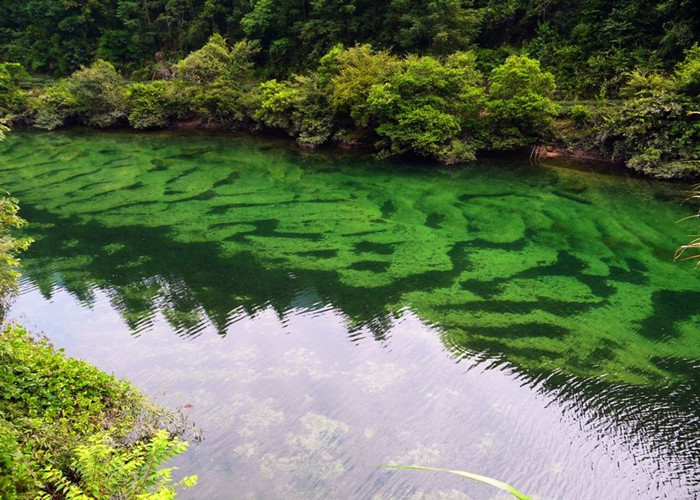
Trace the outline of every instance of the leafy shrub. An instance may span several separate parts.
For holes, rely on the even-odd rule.
[[[199,83],[210,83],[228,73],[229,66],[232,59],[231,53],[225,39],[219,34],[214,34],[202,48],[191,53],[175,65],[175,74],[177,78]]]
[[[156,81],[145,83],[135,83],[128,87],[125,97],[129,113],[128,117],[130,125],[136,129],[159,128],[165,127],[168,124],[169,118],[168,108],[170,91],[168,83],[163,81]]]
[[[215,33],[202,48],[190,54],[175,65],[176,88],[174,98],[180,118],[193,115],[206,122],[232,123],[243,121],[251,112],[251,93],[256,86],[252,73],[253,67],[251,60],[258,50],[257,44],[244,40],[237,43],[230,48],[222,36]]]
[[[129,499],[133,498],[159,500],[174,498],[177,486],[190,487],[196,485],[197,476],[189,476],[176,483],[172,482],[172,468],[157,469],[164,463],[187,449],[187,443],[171,437],[164,429],[156,433],[151,440],[142,442],[127,448],[119,445],[108,434],[102,433],[90,437],[87,444],[78,446],[74,451],[68,474],[49,465],[42,476],[44,482],[70,498],[86,498],[103,499],[120,498]],[[47,492],[38,498],[45,500],[51,500],[55,495]]]
[[[126,117],[127,111],[124,95],[124,82],[111,63],[99,59],[91,67],[83,67],[71,75],[64,83],[75,99],[75,110],[85,124],[92,126],[105,127],[114,125],[121,119]]]
[[[700,98],[700,46],[696,44],[686,52],[685,60],[677,65],[675,73],[675,79],[676,89],[681,93],[693,98]]]
[[[36,480],[31,473],[31,465],[22,451],[20,447],[21,437],[13,425],[3,419],[0,419],[0,494],[4,498],[10,499],[17,498],[20,492],[28,491],[35,487]]]
[[[16,90],[22,80],[26,80],[29,76],[23,66],[19,63],[4,62],[6,63],[0,63],[0,87],[5,93],[9,90]]]
[[[556,89],[553,74],[541,70],[539,61],[525,56],[512,55],[508,57],[502,65],[494,69],[491,74],[490,97],[494,99],[509,99],[513,97],[534,95],[551,96]]]
[[[230,82],[239,82],[247,80],[251,77],[253,66],[251,60],[259,50],[257,44],[246,40],[239,41],[230,48],[225,40],[220,34],[214,34],[202,48],[193,52],[175,64],[175,78],[196,83],[211,83],[219,79],[224,79]]]
[[[629,98],[649,96],[658,93],[668,91],[673,87],[673,82],[663,74],[656,72],[650,72],[635,70],[628,74],[627,82],[622,87],[620,92],[621,96]]]
[[[31,108],[34,115],[34,126],[43,129],[52,130],[65,124],[66,120],[72,115],[76,114],[77,101],[75,96],[69,89],[65,83],[61,83],[47,88],[32,99]]]
[[[20,63],[0,63],[0,117],[7,116],[22,115],[26,110],[29,96],[25,91],[20,88],[20,82],[30,77]]]
[[[194,113],[201,121],[225,124],[231,124],[243,121],[249,114],[246,93],[240,90],[223,80],[219,79],[205,87],[200,89],[192,87],[184,91],[181,97],[189,96],[189,103],[184,102],[182,108],[188,108],[189,113]]]
[[[694,177],[700,174],[700,121],[694,113],[696,105],[686,97],[670,92],[661,92],[628,100],[622,105],[618,117],[610,126],[617,139],[614,146],[614,153],[617,158],[624,160],[630,168],[652,176],[665,178],[680,177]]]
[[[584,105],[578,104],[572,107],[569,113],[571,118],[577,123],[581,125],[585,124],[589,122],[591,118],[591,113]]]
[[[369,125],[372,112],[368,108],[368,99],[372,86],[386,83],[394,72],[400,68],[401,64],[400,60],[386,51],[374,51],[370,45],[364,44],[340,51],[336,47],[322,61],[322,68],[333,69],[338,73],[330,78],[330,93],[329,100],[334,109],[348,113],[359,127],[364,127]]]
[[[329,139],[333,130],[333,113],[328,102],[318,74],[308,76],[294,76],[289,82],[279,82],[273,79],[260,85],[260,100],[259,105],[254,114],[255,119],[270,127],[283,129],[290,135],[296,138],[300,145],[308,147],[317,147]]]
[[[130,461],[149,459],[155,464],[183,449],[183,444],[176,442],[165,444],[166,434],[158,434],[150,441],[150,425],[158,421],[158,410],[150,406],[128,382],[120,381],[82,361],[68,358],[55,351],[46,340],[32,340],[23,327],[7,326],[0,337],[0,448],[12,452],[11,457],[0,459],[0,498],[36,497],[42,490],[51,497],[66,484],[59,479],[76,476],[71,471],[86,472],[93,463],[93,469],[119,477],[136,479],[136,483],[125,483],[119,488],[136,488],[140,493],[145,488],[166,485],[169,473],[155,472],[155,466],[146,468],[131,465]],[[102,479],[87,474],[70,481],[88,495]],[[121,444],[128,435],[142,441],[131,448]],[[105,436],[105,429],[109,432],[109,442]],[[143,421],[148,427],[139,427]]]
[[[629,167],[648,175],[662,178],[697,177],[700,172],[700,78],[700,46],[687,51],[685,60],[678,64],[673,79],[659,74],[644,74],[640,72],[632,72],[622,92],[629,98],[619,107],[619,114],[608,125],[609,132],[615,136],[614,153],[616,157],[626,162]]]

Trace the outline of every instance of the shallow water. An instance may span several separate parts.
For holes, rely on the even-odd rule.
[[[35,243],[23,259],[22,291],[10,315],[48,336],[68,353],[131,380],[168,405],[183,406],[204,437],[177,461],[181,474],[198,473],[200,485],[182,495],[188,498],[509,498],[488,487],[432,472],[377,470],[374,465],[389,462],[459,468],[499,478],[540,499],[691,498],[700,491],[700,274],[687,264],[673,262],[673,251],[697,225],[675,222],[697,210],[683,202],[687,186],[516,160],[494,160],[459,169],[417,164],[379,163],[361,155],[304,152],[277,141],[177,133],[140,134],[74,131],[42,134],[16,133],[0,146],[0,184],[20,199]]]

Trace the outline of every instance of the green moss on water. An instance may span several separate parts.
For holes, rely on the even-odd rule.
[[[693,211],[680,203],[684,187],[580,171],[534,167],[526,163],[500,161],[449,170],[427,165],[382,165],[358,156],[308,155],[280,144],[241,138],[191,135],[66,132],[43,134],[16,134],[1,146],[0,183],[21,199],[36,242],[24,259],[24,274],[48,296],[61,286],[89,304],[93,288],[106,290],[132,330],[146,330],[155,310],[161,310],[179,333],[196,333],[207,319],[225,333],[232,310],[254,313],[272,304],[283,315],[301,291],[310,289],[347,316],[352,329],[367,327],[381,339],[395,312],[407,308],[441,330],[444,342],[455,355],[475,353],[502,358],[529,374],[556,371],[586,377],[606,375],[608,380],[638,384],[679,383],[691,374],[667,368],[659,359],[699,360],[700,276],[689,266],[672,262],[673,251],[695,227],[674,223]]]

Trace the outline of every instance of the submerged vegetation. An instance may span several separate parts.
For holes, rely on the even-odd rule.
[[[363,155],[300,151],[284,141],[169,131],[146,134],[74,130],[38,134],[19,131],[2,145],[0,175],[21,199],[36,242],[23,257],[23,310],[42,321],[75,324],[82,351],[145,377],[144,366],[181,390],[200,412],[214,414],[207,425],[216,435],[196,451],[194,463],[221,462],[228,469],[208,468],[204,487],[215,497],[222,477],[238,485],[241,474],[254,482],[240,487],[264,492],[298,478],[297,491],[355,491],[359,483],[386,492],[384,481],[367,482],[360,466],[341,468],[319,487],[319,454],[346,463],[458,463],[482,441],[481,420],[498,421],[496,444],[475,454],[468,467],[515,484],[534,496],[565,498],[579,471],[547,472],[552,436],[519,431],[511,416],[517,413],[526,423],[540,400],[559,418],[559,404],[577,436],[579,421],[591,421],[587,444],[596,445],[595,433],[626,432],[632,442],[660,454],[638,486],[655,483],[671,442],[683,491],[692,491],[698,449],[694,425],[698,396],[695,366],[700,355],[697,339],[700,283],[692,266],[673,264],[673,247],[685,239],[686,227],[671,223],[689,212],[679,203],[679,185],[563,168],[555,163],[534,168],[526,161],[482,160],[468,169],[436,168],[420,163],[380,164]],[[425,407],[440,424],[444,447],[439,461],[396,453],[396,433],[408,433],[394,422],[419,413]],[[476,404],[463,372],[507,376],[526,395],[513,410]],[[309,410],[349,424],[350,432],[312,431],[327,447],[282,436]],[[285,415],[285,421],[244,436],[239,430],[255,407],[245,397],[257,390],[256,400],[271,397],[268,407]],[[404,369],[416,374],[382,393],[367,395],[355,372],[380,385]],[[370,409],[380,394],[394,403],[370,442],[363,431],[376,420]],[[107,335],[96,337],[82,319],[96,313],[108,322]],[[231,457],[231,448],[254,440],[265,444],[251,455]],[[367,370],[365,352],[377,351],[371,361],[396,363],[388,373]],[[531,464],[527,443],[545,444],[543,466]],[[283,467],[274,478],[261,474],[261,464],[282,456]],[[436,387],[454,387],[463,397],[448,393],[442,400],[422,397]],[[585,445],[568,440],[557,443],[565,458]],[[582,486],[602,493],[616,481],[591,483],[583,477]],[[288,359],[287,351],[303,346],[319,354]],[[416,343],[412,326],[418,321],[425,325],[425,342]],[[590,474],[615,478],[617,469],[604,465]],[[477,388],[500,398],[508,391],[487,384]],[[436,366],[425,362],[428,341],[435,347]],[[392,357],[392,349],[410,349],[411,357]],[[302,394],[318,396],[313,403],[298,405]],[[451,377],[433,366],[452,367]],[[343,412],[352,405],[357,421]],[[302,441],[314,451],[298,451]],[[136,338],[125,342],[127,328]]]
[[[396,312],[408,308],[423,320],[440,327],[445,345],[459,357],[473,353],[503,359],[529,373],[556,372],[587,378],[604,371],[609,381],[640,385],[681,383],[676,368],[664,360],[697,356],[695,307],[682,306],[700,300],[700,288],[690,268],[673,263],[673,249],[686,239],[686,227],[672,224],[688,212],[677,204],[677,186],[554,168],[531,169],[528,162],[479,162],[469,169],[406,168],[405,164],[380,166],[362,155],[314,154],[286,149],[283,141],[260,143],[245,137],[167,132],[142,135],[79,130],[47,134],[18,133],[3,149],[8,186],[26,201],[38,243],[23,258],[25,278],[49,298],[63,288],[87,307],[103,292],[134,332],[146,332],[159,311],[178,335],[195,335],[208,325],[224,337],[236,314],[255,315],[271,306],[282,317],[299,296],[312,289],[346,317],[352,331],[367,328],[380,340],[386,336]]]

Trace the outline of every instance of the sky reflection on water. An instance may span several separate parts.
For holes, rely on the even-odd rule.
[[[575,400],[587,392],[586,381],[560,395],[544,381],[533,381],[504,364],[494,368],[467,359],[455,360],[440,341],[440,333],[405,310],[392,325],[385,341],[377,343],[367,330],[350,342],[347,337],[347,318],[332,309],[291,308],[282,321],[273,309],[238,317],[222,338],[211,324],[195,338],[173,336],[172,326],[161,316],[154,319],[151,327],[136,339],[104,294],[97,290],[92,308],[86,308],[65,292],[58,292],[48,301],[32,290],[20,296],[11,313],[34,330],[50,332],[54,344],[119,376],[126,377],[169,406],[189,406],[188,416],[203,432],[203,440],[176,461],[182,474],[199,473],[200,485],[184,494],[184,498],[445,498],[509,498],[485,486],[443,475],[414,471],[379,471],[373,465],[386,463],[431,465],[475,471],[508,481],[536,498],[690,498],[697,487],[693,465],[694,449],[674,450],[663,420],[637,429],[639,407],[611,409],[605,401],[607,388],[595,388],[599,402],[586,409]],[[688,428],[676,438],[687,439],[698,429]],[[690,415],[686,425],[697,425],[697,416]]]

